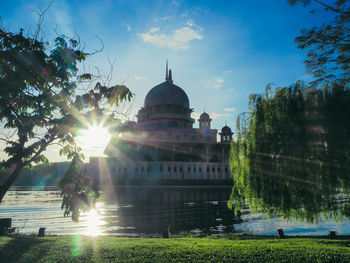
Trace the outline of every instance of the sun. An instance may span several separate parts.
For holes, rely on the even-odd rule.
[[[89,127],[87,128],[89,129],[82,130],[80,135],[78,136],[77,141],[79,145],[83,150],[84,154],[88,156],[104,156],[104,154],[103,153],[107,145],[111,138],[111,136],[107,128],[102,125],[93,125]]]

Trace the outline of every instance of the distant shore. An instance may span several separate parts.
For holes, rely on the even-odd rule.
[[[284,239],[268,236],[228,235],[224,237],[188,238],[124,238],[108,236],[93,237],[92,236],[49,236],[41,238],[33,236],[0,237],[0,253],[2,262],[265,262],[349,262],[350,254],[350,236],[338,236],[333,239],[326,236],[298,237],[289,237]]]

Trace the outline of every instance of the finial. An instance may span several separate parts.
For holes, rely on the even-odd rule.
[[[169,82],[173,83],[172,76],[172,72],[170,68],[169,73]]]
[[[169,80],[168,71],[168,60],[166,60],[166,75],[165,80],[168,81]]]

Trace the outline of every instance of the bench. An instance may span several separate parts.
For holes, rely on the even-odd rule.
[[[10,218],[0,218],[0,236],[6,236],[8,232],[8,228],[10,228],[12,223],[12,219]]]
[[[336,236],[336,231],[329,231],[328,236],[331,238],[335,238]]]
[[[283,229],[277,229],[278,238],[282,239],[286,238],[285,237]]]
[[[47,228],[39,228],[38,237],[44,237],[45,235],[45,229]]]

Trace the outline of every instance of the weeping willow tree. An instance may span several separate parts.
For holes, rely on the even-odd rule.
[[[350,217],[350,89],[341,83],[326,84],[320,89],[309,89],[299,82],[290,87],[278,88],[272,95],[270,87],[267,87],[265,96],[250,95],[250,112],[240,116],[237,121],[237,138],[232,144],[230,161],[235,184],[233,188],[229,204],[237,210],[241,209],[248,203],[251,211],[281,216],[285,218],[294,218],[311,222],[317,222],[321,216],[339,220]]]

